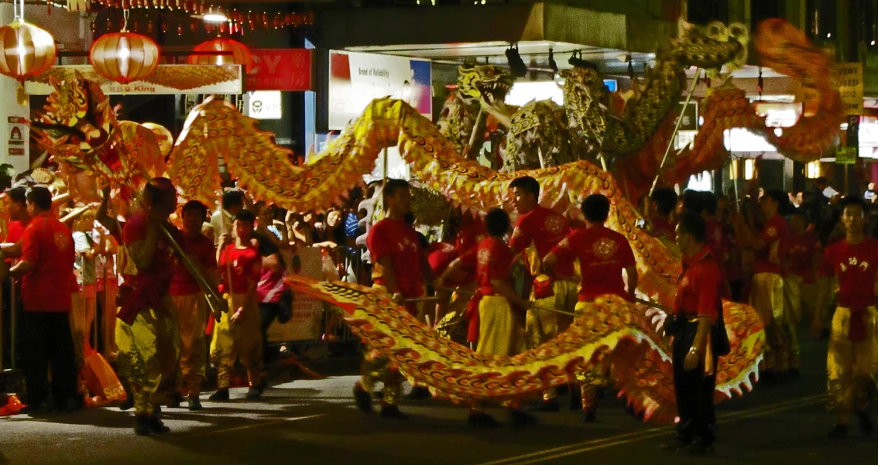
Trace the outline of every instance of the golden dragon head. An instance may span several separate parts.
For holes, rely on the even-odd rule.
[[[484,95],[487,99],[489,96],[495,101],[503,101],[506,95],[511,88],[514,82],[514,78],[507,69],[501,67],[490,65],[463,65],[458,68],[459,73],[458,80],[458,94],[465,98],[478,100]]]

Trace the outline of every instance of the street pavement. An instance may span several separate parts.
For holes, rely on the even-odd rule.
[[[601,401],[597,424],[583,424],[577,412],[539,413],[540,425],[525,429],[476,430],[466,424],[467,408],[436,401],[404,401],[400,408],[412,416],[406,420],[388,420],[360,413],[354,406],[350,389],[357,378],[350,373],[321,379],[299,379],[273,386],[259,402],[244,401],[245,388],[232,390],[233,401],[225,403],[204,402],[204,412],[165,409],[165,420],[172,434],[137,438],[132,432],[133,414],[110,407],[32,418],[22,415],[0,419],[0,464],[174,464],[178,463],[243,464],[481,464],[486,465],[563,464],[690,464],[712,462],[727,464],[873,464],[878,454],[876,439],[862,437],[852,423],[850,438],[840,441],[826,438],[833,419],[825,410],[825,342],[815,342],[803,333],[803,376],[799,380],[775,385],[756,383],[753,392],[718,406],[718,442],[713,457],[695,457],[659,450],[659,445],[673,434],[669,426],[645,424],[624,413],[622,401],[608,397]],[[505,411],[498,408],[488,411],[505,422]]]

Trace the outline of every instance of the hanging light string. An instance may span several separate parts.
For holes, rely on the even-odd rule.
[[[270,11],[254,12],[250,9],[247,13],[233,9],[228,12],[215,4],[189,0],[96,0],[96,3],[106,8],[141,9],[165,10],[169,12],[182,12],[189,15],[203,15],[211,13],[222,13],[228,20],[224,23],[212,25],[205,24],[205,29],[212,31],[214,27],[222,26],[233,33],[243,33],[246,26],[250,31],[261,30],[280,29],[286,27],[291,27],[295,28],[311,26],[315,23],[315,15],[313,11],[296,13],[292,12]]]

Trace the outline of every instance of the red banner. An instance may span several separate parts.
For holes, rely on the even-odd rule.
[[[246,87],[247,91],[262,90],[303,91],[312,90],[312,50],[306,49],[253,49],[251,53],[254,63],[252,70],[247,74]]]

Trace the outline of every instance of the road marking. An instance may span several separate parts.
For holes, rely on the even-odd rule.
[[[261,423],[217,430],[206,431],[202,432],[174,436],[174,438],[181,437],[190,438],[231,432],[268,426],[287,422],[303,420],[322,416],[325,414],[317,414],[308,416],[269,421]]]
[[[609,437],[591,440],[569,445],[484,463],[479,465],[498,465],[509,464],[522,465],[531,464],[605,448],[653,438],[667,434],[674,429],[674,425],[667,425],[634,432],[625,433]],[[825,394],[819,394],[763,406],[757,408],[727,413],[718,417],[717,422],[721,424],[748,418],[753,418],[818,403],[825,399]]]

